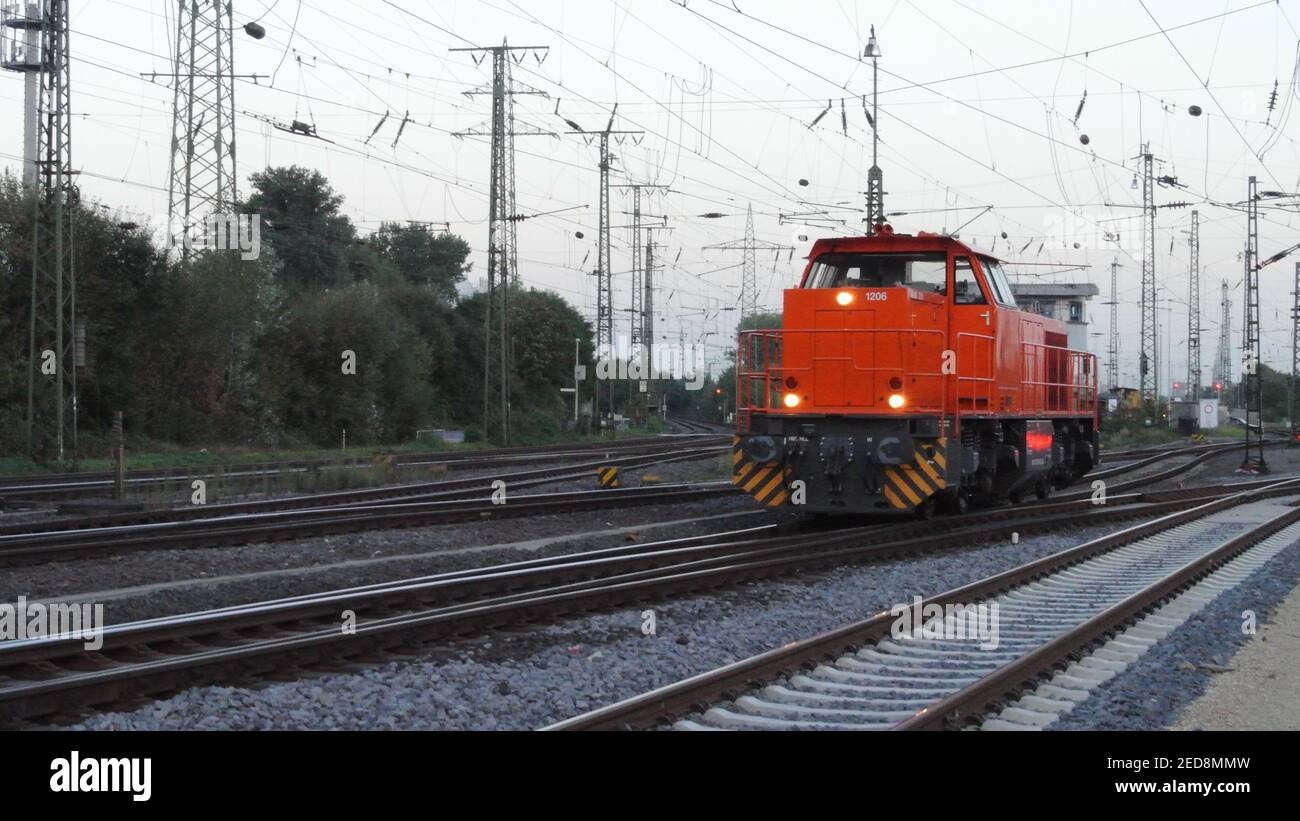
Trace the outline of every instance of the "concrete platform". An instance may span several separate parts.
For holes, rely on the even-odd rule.
[[[1296,587],[1278,606],[1270,623],[1261,624],[1256,635],[1236,652],[1229,663],[1227,672],[1217,674],[1203,695],[1189,705],[1171,729],[1184,730],[1300,730],[1300,587]]]

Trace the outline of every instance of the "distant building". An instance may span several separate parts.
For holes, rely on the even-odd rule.
[[[1141,406],[1141,395],[1139,389],[1124,387],[1116,387],[1107,392],[1108,399],[1113,398],[1115,402],[1107,407],[1112,411],[1121,410],[1137,411]]]
[[[1090,283],[1061,283],[1019,282],[1011,285],[1018,304],[1024,310],[1064,321],[1068,328],[1069,347],[1078,350],[1089,350],[1089,343],[1087,302],[1093,297],[1099,295],[1099,287]]]

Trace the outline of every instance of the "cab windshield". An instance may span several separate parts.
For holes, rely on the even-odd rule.
[[[816,258],[808,277],[806,288],[861,287],[889,287],[908,286],[927,293],[946,293],[947,273],[947,254],[943,252],[887,253],[825,253]]]
[[[1018,307],[1011,286],[999,261],[983,256],[980,260],[994,291],[997,302],[1008,307]]]

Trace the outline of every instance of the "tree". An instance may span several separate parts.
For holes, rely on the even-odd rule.
[[[159,282],[165,278],[165,257],[144,227],[109,211],[102,204],[74,199],[67,215],[73,224],[78,319],[86,329],[87,365],[78,372],[78,428],[84,435],[108,429],[113,410],[138,411],[152,398],[139,387],[143,369],[142,356],[148,346],[157,344],[155,319],[163,313]],[[16,178],[7,173],[0,177],[0,454],[19,454],[26,449],[26,408],[32,262],[31,250],[34,201]]]
[[[346,285],[357,279],[365,279],[365,258],[358,259],[353,248],[359,239],[350,220],[339,211],[344,198],[336,193],[318,171],[297,166],[273,168],[249,176],[254,190],[245,205],[245,210],[260,217],[263,242],[272,248],[283,265],[279,276],[290,291],[306,288],[326,288]],[[361,262],[362,276],[357,276],[353,269],[353,262]]]
[[[457,284],[463,281],[470,267],[466,262],[471,248],[461,237],[444,232],[435,234],[427,225],[386,222],[369,239],[370,246],[382,257],[394,266],[408,282],[427,287],[448,305],[455,301]]]
[[[395,315],[374,286],[359,284],[347,288],[299,294],[285,319],[267,338],[262,377],[273,413],[287,429],[321,445],[339,442],[345,429],[350,443],[363,444],[411,439],[418,428],[431,422],[435,406],[433,390],[428,380],[432,357],[428,346],[405,320]]]
[[[282,295],[274,277],[278,266],[273,255],[265,252],[258,261],[242,261],[230,252],[214,251],[192,256],[186,263],[177,265],[157,283],[158,309],[147,324],[148,340],[139,346],[133,374],[125,378],[125,385],[142,401],[127,410],[132,429],[167,441],[186,444],[232,443],[257,444],[276,441],[282,425],[269,410],[268,392],[260,377],[265,361],[279,355],[264,342],[276,322]]]
[[[574,376],[574,339],[579,340],[579,358],[581,363],[590,365],[593,348],[591,327],[575,309],[555,293],[512,287],[509,293],[511,334],[513,338],[513,377],[510,388],[512,424],[516,440],[535,441],[552,436],[560,429],[562,419],[571,418],[571,399],[560,392],[561,387],[572,387]],[[471,351],[462,394],[461,417],[473,425],[482,425],[483,325],[486,294],[478,293],[459,302],[456,311],[462,318],[462,351]]]
[[[481,413],[481,346],[481,319],[477,335],[462,313],[444,302],[432,289],[403,282],[383,290],[385,309],[405,321],[429,350],[429,367],[423,379],[432,389],[431,421],[440,425],[451,424],[459,420],[476,420]],[[472,388],[477,385],[477,394]]]

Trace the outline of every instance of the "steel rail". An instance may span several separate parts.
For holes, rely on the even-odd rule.
[[[541,560],[538,567],[505,566],[457,573],[114,626],[103,632],[103,651],[86,655],[70,637],[0,643],[0,697],[0,715],[19,717],[64,709],[71,704],[101,703],[141,688],[152,693],[180,686],[187,672],[233,663],[242,672],[282,670],[285,662],[303,664],[452,635],[483,632],[504,625],[593,610],[658,596],[685,593],[813,568],[908,554],[925,549],[948,549],[1005,534],[1005,520],[968,528],[956,538],[953,530],[890,542],[881,529],[765,540],[754,535],[718,544],[677,544],[656,550],[616,548],[601,557],[587,554]],[[1098,508],[1085,514],[1069,511],[1015,521],[1019,528],[1075,527],[1087,523],[1154,514],[1198,503],[1194,497],[1174,501]],[[355,634],[340,631],[337,618],[344,608],[360,613]],[[51,669],[52,662],[66,658],[74,670]],[[1006,513],[1037,513],[1028,509]]]
[[[667,434],[663,436],[633,438],[622,440],[453,452],[439,451],[388,454],[378,453],[372,456],[335,459],[296,459],[221,465],[205,463],[172,468],[140,469],[129,471],[125,479],[129,487],[196,479],[248,480],[291,473],[303,473],[321,470],[352,470],[374,468],[377,460],[391,458],[393,466],[400,469],[418,467],[440,467],[460,469],[533,461],[579,457],[601,452],[635,451],[692,445],[704,437]],[[29,474],[11,474],[0,476],[0,497],[17,497],[19,501],[71,497],[112,487],[112,473],[103,471],[77,473]]]
[[[811,665],[840,656],[889,636],[896,617],[887,610],[820,635],[774,649],[548,726],[547,730],[627,729],[651,726],[687,713],[702,711],[710,704],[725,699]],[[1247,502],[1296,493],[1300,488],[1300,479],[1292,478],[1219,497],[1124,529],[923,600],[922,608],[979,601],[1146,537]],[[1294,513],[1300,518],[1300,507]]]
[[[323,508],[151,524],[47,532],[0,539],[0,565],[26,564],[88,556],[100,557],[150,549],[168,549],[225,546],[386,529],[421,527],[459,522],[542,515],[643,505],[697,502],[736,494],[733,487],[725,483],[710,483],[583,491],[517,496],[502,505],[487,499],[395,503],[354,508]]]
[[[723,451],[718,447],[704,446],[643,454],[634,454],[573,465],[555,466],[482,477],[310,494],[301,494],[265,499],[76,517],[52,522],[50,526],[34,529],[27,523],[0,526],[0,542],[9,537],[122,525],[145,524],[215,518],[219,516],[314,509],[353,507],[396,501],[434,501],[469,498],[481,493],[490,493],[493,480],[506,481],[509,489],[524,488],[561,481],[593,478],[596,467],[613,466],[632,468],[704,458]]]
[[[952,728],[981,714],[1009,694],[1033,682],[1065,660],[1098,642],[1262,540],[1300,520],[1300,508],[1290,507],[1278,515],[1230,539],[1209,553],[1194,560],[1057,637],[928,707],[892,728],[896,730],[931,730]]]

